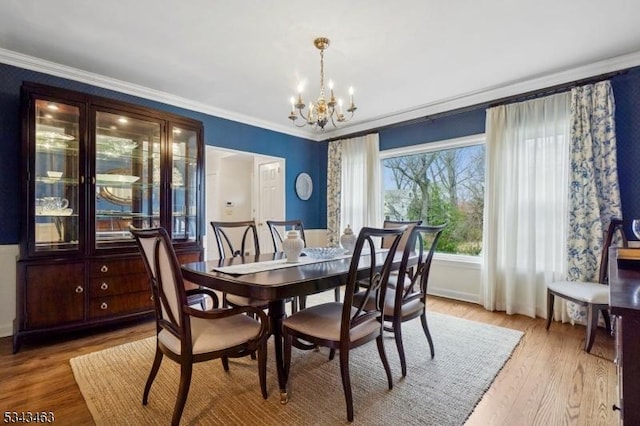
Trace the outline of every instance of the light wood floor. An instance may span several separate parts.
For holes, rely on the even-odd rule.
[[[619,416],[610,409],[617,400],[616,389],[617,377],[613,361],[613,339],[600,329],[591,354],[583,352],[584,327],[553,323],[549,332],[545,330],[545,320],[489,312],[477,305],[432,297],[429,303],[430,310],[505,327],[521,330],[526,334],[469,419],[467,425],[619,425]],[[0,411],[53,411],[58,425],[93,425],[93,421],[73,377],[69,362],[69,358],[154,335],[154,325],[151,320],[100,332],[85,333],[69,338],[50,341],[45,344],[25,341],[19,353],[12,355],[11,338],[0,339]]]

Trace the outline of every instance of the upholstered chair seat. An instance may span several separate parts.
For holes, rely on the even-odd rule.
[[[560,281],[549,284],[548,289],[571,297],[578,300],[591,304],[609,304],[609,287],[606,285],[598,283],[582,282]]]
[[[404,303],[400,306],[400,317],[406,317],[413,316],[414,314],[419,313],[425,309],[425,305],[420,299],[416,298],[417,299],[412,299]],[[383,313],[385,316],[392,317],[395,311],[396,295],[396,291],[388,287],[383,306]],[[363,309],[370,310],[375,310],[376,298],[374,294],[369,294],[369,295]],[[365,296],[366,292],[361,292],[354,295],[354,300],[359,304],[361,299]]]
[[[320,339],[324,339],[334,341],[340,341],[341,319],[343,307],[342,303],[336,302],[313,306],[302,310],[297,314],[287,318],[282,322],[286,327],[300,333],[312,335]],[[381,327],[378,318],[379,316],[373,316],[357,326],[349,330],[350,341],[354,342],[374,332]],[[355,315],[357,309],[353,306],[351,310],[351,315]]]
[[[194,317],[190,317],[191,329],[192,351],[194,355],[222,350],[226,348],[237,346],[253,338],[260,332],[260,323],[246,315],[236,315],[234,316],[212,320]],[[181,343],[180,339],[166,330],[162,330],[158,335],[158,340],[174,353],[181,354]]]
[[[598,313],[601,312],[607,332],[611,332],[611,324],[609,312],[608,264],[609,256],[609,248],[617,243],[614,239],[615,233],[619,232],[622,245],[626,247],[628,243],[624,231],[623,221],[618,218],[612,218],[603,236],[602,252],[600,257],[599,276],[598,282],[581,282],[561,281],[549,283],[547,287],[547,318],[546,329],[549,330],[553,318],[555,297],[559,297],[585,308],[587,312],[584,350],[590,353],[595,339],[598,320]]]

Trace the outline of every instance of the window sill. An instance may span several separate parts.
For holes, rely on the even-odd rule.
[[[455,254],[436,253],[433,259],[433,263],[438,264],[449,266],[453,266],[472,269],[480,269],[482,264],[482,256],[459,255]]]

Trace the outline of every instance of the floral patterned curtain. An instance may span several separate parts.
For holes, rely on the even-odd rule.
[[[342,160],[342,140],[329,142],[328,153],[327,188],[327,238],[328,246],[339,246],[340,231],[341,178],[342,168],[341,170]]]
[[[600,267],[608,267],[599,264],[603,246],[603,230],[607,227],[611,217],[622,217],[622,213],[617,171],[616,139],[614,114],[615,110],[613,92],[609,80],[593,84],[575,88],[571,92],[571,129],[569,219],[567,241],[568,269],[568,279],[572,281],[597,281]],[[569,302],[568,309],[569,316],[574,320],[579,321],[586,315],[578,310],[576,306]]]

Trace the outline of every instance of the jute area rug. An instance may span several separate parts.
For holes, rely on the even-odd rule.
[[[509,357],[523,335],[520,331],[483,324],[436,313],[429,313],[428,318],[436,354],[432,361],[419,319],[403,324],[408,374],[402,379],[396,346],[390,332],[385,339],[385,349],[391,365],[394,381],[393,390],[388,389],[385,373],[374,342],[351,351],[350,369],[354,403],[354,425],[460,425],[464,423]],[[328,361],[328,350],[301,351],[294,348],[289,382],[290,402],[281,406],[274,361],[275,357],[271,338],[270,342],[267,377],[269,396],[265,401],[260,395],[256,362],[247,357],[230,361],[230,371],[225,373],[219,360],[195,364],[190,390],[181,422],[186,425],[333,425],[346,424],[346,408],[340,375],[338,355],[333,361]],[[70,359],[75,378],[97,425],[165,425],[170,423],[179,381],[179,367],[165,357],[151,390],[147,407],[140,402],[154,354],[155,337],[153,337]]]

